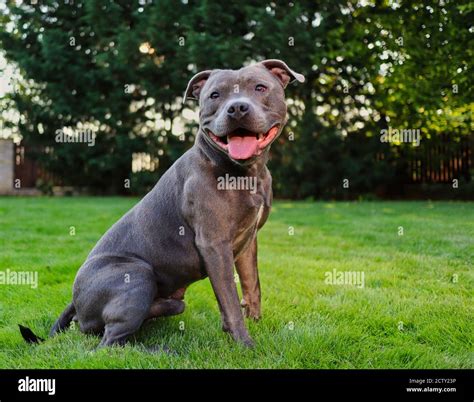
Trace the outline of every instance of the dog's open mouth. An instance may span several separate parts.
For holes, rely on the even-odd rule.
[[[225,136],[221,137],[217,136],[210,131],[208,131],[210,137],[215,143],[228,152],[231,157],[236,160],[243,160],[251,158],[251,157],[260,155],[265,147],[270,144],[277,135],[279,126],[275,125],[265,133],[257,133],[241,128],[240,128]]]

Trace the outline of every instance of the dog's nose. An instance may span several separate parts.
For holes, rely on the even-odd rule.
[[[228,107],[227,112],[228,116],[234,119],[239,119],[246,115],[249,112],[250,106],[247,102],[241,101],[238,101],[234,102]]]

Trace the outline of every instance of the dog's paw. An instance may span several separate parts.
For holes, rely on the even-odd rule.
[[[247,332],[243,333],[230,333],[233,339],[244,346],[250,348],[254,348],[255,344],[253,340]]]
[[[237,341],[241,342],[245,347],[249,348],[253,348],[255,347],[255,343],[251,337],[249,336],[246,337]]]
[[[248,303],[244,300],[242,300],[241,303],[242,308],[243,308],[244,317],[252,319],[256,321],[260,320],[261,316],[261,314],[260,303]]]
[[[259,310],[260,309],[253,309],[250,307],[245,307],[244,310],[244,316],[247,318],[252,319],[256,321],[259,321],[261,318],[261,314]]]

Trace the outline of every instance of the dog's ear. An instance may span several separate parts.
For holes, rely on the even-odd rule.
[[[302,83],[305,81],[305,77],[301,74],[297,73],[290,68],[289,68],[287,64],[281,60],[275,59],[268,59],[270,60],[265,60],[260,63],[271,72],[280,82],[285,89],[290,82],[297,81]]]
[[[187,99],[199,100],[199,96],[203,86],[211,74],[212,70],[207,70],[200,72],[193,76],[189,82],[186,89],[183,99],[183,105]]]

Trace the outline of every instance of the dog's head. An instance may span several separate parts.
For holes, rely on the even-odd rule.
[[[198,73],[189,81],[183,100],[190,99],[199,100],[200,112],[200,128],[208,143],[238,163],[245,163],[259,157],[280,134],[287,119],[286,114],[287,110],[284,94],[284,88],[292,81],[304,82],[304,77],[292,70],[282,60],[268,60],[237,70],[209,70]]]

